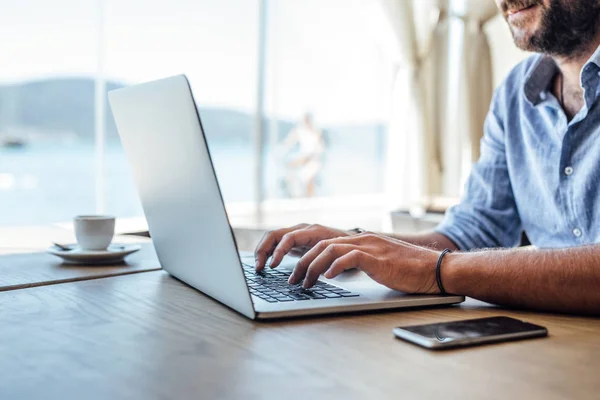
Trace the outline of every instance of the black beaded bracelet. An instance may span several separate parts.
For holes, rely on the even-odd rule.
[[[447,293],[444,288],[442,283],[441,276],[441,266],[443,258],[446,254],[451,253],[452,253],[452,250],[445,248],[441,253],[438,259],[436,267],[436,279],[438,287],[442,295],[446,295]]]

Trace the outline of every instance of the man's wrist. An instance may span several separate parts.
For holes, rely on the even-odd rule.
[[[445,291],[450,294],[464,295],[465,291],[464,286],[460,283],[464,283],[465,279],[461,278],[461,274],[463,274],[466,267],[464,263],[465,261],[465,254],[457,253],[447,253],[444,257],[441,267],[441,278]]]

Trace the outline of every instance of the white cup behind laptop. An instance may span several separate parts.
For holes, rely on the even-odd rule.
[[[83,250],[93,250],[97,251],[106,250],[110,244],[114,235],[115,227],[115,217],[110,216],[92,215],[83,215],[74,217],[74,225],[75,235],[80,248]]]

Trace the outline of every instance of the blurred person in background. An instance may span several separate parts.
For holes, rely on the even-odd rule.
[[[450,293],[463,295],[498,304],[542,310],[600,315],[600,0],[495,0],[510,28],[516,45],[521,49],[537,53],[515,67],[496,91],[485,123],[480,159],[474,165],[460,204],[448,210],[443,221],[433,232],[411,235],[393,235],[353,232],[316,225],[303,224],[267,233],[256,249],[256,269],[262,270],[271,256],[270,267],[277,267],[285,254],[293,250],[305,250],[290,277],[290,283],[301,283],[305,287],[311,287],[321,274],[330,279],[350,268],[359,268],[380,284],[399,291],[411,293]],[[517,250],[522,232],[526,232],[534,248]]]
[[[323,167],[323,157],[325,150],[325,144],[322,131],[315,126],[312,114],[307,112],[300,123],[295,126],[284,140],[277,152],[283,155],[285,166],[285,176],[283,177],[282,184],[283,189],[289,197],[314,197],[316,192],[317,178]]]

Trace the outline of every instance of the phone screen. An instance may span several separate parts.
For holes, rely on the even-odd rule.
[[[428,347],[447,347],[451,345],[464,345],[521,338],[547,335],[546,328],[508,317],[492,317],[487,318],[457,321],[444,323],[412,326],[398,327],[394,331],[397,337]]]

